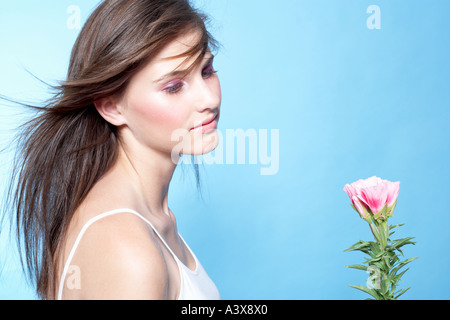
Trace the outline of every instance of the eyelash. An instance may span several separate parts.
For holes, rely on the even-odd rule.
[[[169,94],[175,94],[179,93],[182,88],[184,84],[182,82],[178,82],[164,89],[165,92]],[[217,73],[217,71],[213,68],[212,64],[207,65],[202,71],[202,77],[205,79],[209,79],[212,75]]]
[[[178,82],[175,84],[163,90],[169,94],[175,94],[179,92],[183,85],[183,83],[182,82]]]
[[[217,73],[217,72],[213,67],[212,63],[211,63],[203,69],[202,73],[202,77],[206,79],[212,76],[212,75]]]

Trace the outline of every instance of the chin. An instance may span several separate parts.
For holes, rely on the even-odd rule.
[[[218,147],[219,143],[219,136],[217,132],[217,130],[215,130],[211,132],[203,135],[197,139],[196,139],[192,142],[195,142],[191,145],[190,152],[185,153],[187,154],[196,156],[203,155],[207,154],[213,151]]]

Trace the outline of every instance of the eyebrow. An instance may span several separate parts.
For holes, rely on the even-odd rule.
[[[166,74],[160,78],[152,82],[157,83],[158,83],[163,81],[167,79],[174,78],[180,75],[187,75],[185,74],[189,73],[189,69],[185,69],[181,70],[175,70]],[[207,66],[212,63],[215,57],[216,56],[212,55],[206,60],[206,62],[202,65]]]

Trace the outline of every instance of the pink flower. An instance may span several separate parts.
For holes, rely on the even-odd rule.
[[[399,192],[400,186],[400,182],[393,182],[385,181],[385,186],[387,190],[387,198],[386,203],[387,201],[387,206],[389,207],[393,205],[397,199]]]
[[[353,196],[352,198],[352,202],[355,208],[360,215],[363,219],[369,219],[370,217],[367,211],[368,211],[365,205],[362,203],[361,202],[357,196]]]
[[[358,197],[370,208],[371,212],[375,215],[383,209],[386,204],[387,196],[387,190],[381,183],[380,185],[372,186],[361,189],[361,193]]]
[[[399,193],[399,186],[400,182],[391,182],[374,176],[364,180],[361,179],[351,184],[344,185],[344,190],[351,200],[353,205],[363,218],[368,219],[367,214],[368,212],[377,217],[384,218],[388,215],[391,215]],[[386,209],[388,210],[386,214]]]

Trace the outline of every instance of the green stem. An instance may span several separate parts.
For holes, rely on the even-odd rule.
[[[389,225],[387,221],[388,220],[384,220],[381,224],[381,229],[382,229],[381,233],[383,234],[383,238],[382,249],[385,250],[387,246],[387,244],[389,237]]]
[[[389,237],[389,225],[387,221],[385,220],[379,221],[375,220],[374,223],[369,223],[371,231],[374,236],[375,240],[379,243],[382,250],[384,250],[387,246],[388,239]]]
[[[376,290],[381,298],[386,301],[391,296],[390,291],[391,282],[387,280],[392,266],[388,253],[387,246],[388,248],[389,230],[389,225],[386,220],[375,220],[373,224],[370,224],[371,229],[377,243],[379,244],[381,252],[381,259],[378,265],[379,273],[379,282],[380,286]]]

